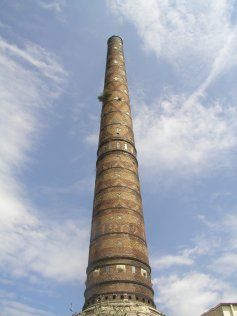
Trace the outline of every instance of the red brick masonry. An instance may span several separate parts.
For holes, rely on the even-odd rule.
[[[108,41],[108,50],[103,97],[101,95],[102,107],[100,133],[98,151],[92,223],[89,257],[85,295],[85,308],[99,300],[113,300],[126,298],[144,302],[149,305],[154,306],[149,263],[145,233],[138,169],[129,98],[123,51],[123,43],[121,37],[113,36]]]

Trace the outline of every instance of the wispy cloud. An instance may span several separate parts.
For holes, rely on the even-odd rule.
[[[192,106],[197,102],[200,97],[204,97],[206,91],[211,83],[215,81],[221,73],[226,72],[229,68],[237,63],[235,58],[234,57],[237,50],[237,27],[234,27],[232,31],[231,29],[228,34],[225,42],[215,57],[209,73],[206,78],[200,85],[192,95],[186,100],[185,105],[188,106]]]
[[[98,143],[98,133],[96,132],[97,133],[92,133],[87,135],[85,139],[85,140],[88,144],[95,145]]]
[[[231,105],[223,104],[219,101],[207,102],[203,104],[202,100],[197,100],[203,90],[202,87],[196,95],[189,97],[185,94],[179,95],[168,94],[161,97],[149,104],[141,98],[135,98],[136,107],[134,110],[134,129],[140,164],[148,171],[162,175],[168,173],[173,177],[181,176],[200,175],[204,172],[216,170],[232,166],[235,157],[237,141],[237,108],[235,104]],[[97,134],[91,132],[85,140],[90,144],[96,144],[98,138]]]
[[[211,243],[207,245],[200,242],[192,248],[185,248],[179,251],[178,254],[171,254],[155,257],[152,258],[151,264],[154,268],[155,269],[161,270],[162,269],[166,269],[175,266],[191,266],[196,263],[195,262],[196,257],[198,257],[207,253],[211,247]]]
[[[214,271],[219,273],[221,275],[229,276],[235,278],[237,277],[237,267],[236,269],[237,261],[237,254],[229,250],[227,250],[227,251],[221,254],[221,256],[216,259],[215,262],[212,263],[211,268],[215,270]]]
[[[114,14],[125,19],[134,24],[140,37],[141,37],[145,48],[149,51],[153,51],[159,58],[163,58],[173,65],[175,69],[179,71],[179,77],[184,80],[187,79],[195,84],[202,81],[206,77],[212,78],[220,72],[220,70],[231,64],[236,63],[234,56],[234,52],[236,31],[231,21],[232,1],[227,1],[219,0],[214,2],[210,0],[201,4],[197,1],[176,1],[176,2],[157,0],[138,0],[132,1],[116,0],[114,1],[108,1],[108,5]],[[228,54],[230,58],[221,63],[222,56]],[[212,73],[211,77],[208,73]]]
[[[198,102],[187,107],[185,104],[185,97],[181,96],[168,96],[158,100],[149,106],[144,103],[137,106],[135,115],[134,124],[137,145],[141,164],[161,174],[164,170],[175,171],[175,175],[179,174],[184,175],[197,174],[206,170],[220,167],[231,162],[232,154],[237,142],[237,108],[234,106],[225,107],[218,102],[205,106]]]
[[[74,193],[78,194],[79,192],[86,191],[92,191],[94,180],[94,178],[85,178],[81,180],[79,180],[73,183],[63,187],[61,186],[57,187],[53,186],[44,186],[39,188],[39,190],[42,194],[51,195],[56,196],[54,195],[69,194],[74,194]]]
[[[232,15],[233,5],[232,1],[207,1],[201,4],[197,1],[178,1],[174,2],[155,0],[140,0],[130,1],[116,0],[107,2],[110,9],[117,17],[134,25],[146,50],[155,53],[159,61],[164,60],[172,66],[182,84],[182,92],[177,94],[172,92],[167,95],[152,97],[158,101],[146,102],[146,95],[144,95],[144,102],[135,98],[136,107],[135,122],[135,132],[140,160],[143,165],[159,172],[165,170],[176,171],[172,174],[195,174],[223,166],[224,160],[227,165],[231,163],[237,140],[236,136],[237,128],[236,122],[237,114],[236,105],[222,102],[213,95],[209,98],[205,98],[211,85],[215,83],[218,78],[236,65],[237,35],[237,29],[233,22]]]
[[[0,311],[2,316],[55,316],[56,314],[40,309],[35,308],[26,304],[24,304],[20,302],[12,300],[8,300],[4,299],[0,304]]]
[[[51,79],[55,82],[58,83],[65,79],[66,73],[62,66],[55,59],[56,57],[51,54],[41,47],[37,45],[30,43],[25,43],[23,50],[15,45],[10,44],[3,39],[0,39],[0,48],[3,54],[9,58],[13,58],[12,59],[11,63],[15,58],[19,58],[25,61],[30,65],[36,68],[42,75]],[[10,64],[10,60],[8,58],[8,64]]]
[[[157,269],[162,268],[160,269],[167,268],[177,265],[188,265],[188,266],[193,264],[193,259],[190,258],[185,255],[181,255],[168,255],[162,256],[152,261],[152,265],[156,267]]]
[[[172,274],[166,277],[162,277],[154,280],[154,283],[157,288],[158,295],[157,304],[160,309],[164,308],[164,310],[167,314],[181,316],[190,316],[190,310],[193,316],[199,316],[210,308],[214,306],[223,299],[235,300],[236,296],[236,291],[227,284],[215,278],[208,274],[200,273],[196,271],[182,274]]]
[[[53,313],[48,310],[41,308],[37,308],[30,305],[32,304],[20,300],[15,293],[2,290],[0,290],[0,312],[1,316],[53,316],[57,315]]]
[[[61,13],[65,4],[65,0],[52,0],[48,1],[42,0],[38,0],[38,4],[42,9],[52,11],[56,13]]]
[[[51,223],[44,221],[39,222],[38,218],[34,217],[34,220],[38,222],[33,225],[25,223],[24,221],[5,226],[1,225],[0,232],[2,243],[0,248],[1,252],[0,263],[2,271],[16,277],[28,277],[45,278],[52,279],[58,282],[74,282],[84,279],[87,256],[88,240],[88,228],[86,224],[81,222],[66,221],[62,224],[55,223],[55,221]]]
[[[0,214],[0,237],[1,241],[0,250],[0,265],[2,271],[14,276],[41,276],[59,281],[73,281],[83,278],[87,254],[84,250],[87,249],[88,233],[87,223],[83,222],[78,223],[67,220],[63,223],[49,221],[41,216],[30,200],[24,187],[20,180],[22,169],[30,162],[30,153],[36,145],[40,135],[41,126],[40,115],[43,115],[45,108],[52,103],[54,99],[60,95],[67,75],[57,58],[42,48],[31,43],[23,44],[21,48],[0,38],[0,64],[1,68],[0,87],[1,108],[0,123],[1,128],[0,139],[0,169],[1,173],[0,192],[1,197]],[[4,315],[11,311],[11,315],[15,315],[12,307],[8,307]],[[42,315],[29,311],[26,315]],[[80,249],[77,248],[80,243]]]
[[[204,217],[204,221],[209,229],[213,235],[219,236],[220,240],[220,246],[215,251],[215,256],[208,266],[209,269],[220,276],[220,277],[228,279],[229,278],[233,279],[237,279],[237,257],[236,253],[237,247],[237,233],[236,229],[237,225],[237,217],[236,212],[233,213],[229,212],[224,215],[217,220],[212,222]]]
[[[158,294],[157,303],[161,307],[168,313],[172,315],[190,316],[190,306],[192,306],[192,312],[194,316],[198,316],[206,310],[222,301],[231,301],[236,299],[237,292],[233,282],[237,276],[236,240],[237,236],[236,231],[236,223],[237,215],[236,217],[236,213],[225,215],[217,220],[212,220],[201,217],[205,227],[203,233],[198,233],[194,240],[194,247],[188,247],[178,251],[177,254],[171,254],[160,256],[152,260],[153,270],[161,276],[154,279],[154,283]],[[172,296],[172,300],[168,299]]]

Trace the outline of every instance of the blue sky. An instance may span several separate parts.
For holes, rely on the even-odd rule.
[[[157,307],[170,316],[191,316],[196,316],[222,301],[236,301],[237,255],[237,157],[237,82],[237,2],[228,0],[187,1],[149,0],[78,1],[48,0],[2,0],[0,15],[0,112],[0,163],[1,173],[0,188],[1,202],[0,239],[0,316],[70,316],[69,306],[72,302],[74,312],[82,308],[94,183],[96,154],[101,104],[96,100],[103,88],[107,38],[115,33],[123,38],[140,172],[146,227]]]

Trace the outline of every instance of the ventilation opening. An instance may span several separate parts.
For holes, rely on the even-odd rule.
[[[116,134],[119,135],[121,130],[121,128],[116,128]]]
[[[100,273],[100,268],[96,268],[93,272],[95,275],[99,275]]]
[[[125,265],[117,265],[116,268],[117,272],[126,272],[126,268]]]
[[[148,274],[146,270],[141,268],[141,275],[146,278],[148,277]]]

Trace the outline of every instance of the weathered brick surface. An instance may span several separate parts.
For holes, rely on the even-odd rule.
[[[100,238],[93,241],[90,245],[89,257],[89,261],[99,260],[106,257],[132,257],[142,261],[147,262],[148,260],[147,247],[143,240],[134,236],[126,234],[112,234],[108,236],[106,235],[101,236]]]
[[[93,218],[92,227],[92,237],[91,235],[92,240],[104,234],[113,233],[126,233],[131,234],[145,240],[145,234],[143,218],[136,212],[132,211],[128,209],[113,209],[111,210],[107,210],[100,213],[100,216]]]
[[[135,190],[139,195],[140,191],[140,187],[139,182],[137,175],[132,172],[129,170],[122,168],[110,168],[112,169],[108,169],[103,172],[101,172],[99,176],[97,176],[95,188],[95,193],[99,192],[103,189],[116,186],[125,187]]]
[[[124,140],[119,139],[115,140],[114,138],[116,137],[111,137],[111,138],[106,140],[106,142],[102,143],[101,144],[98,150],[98,159],[100,159],[102,155],[104,155],[110,153],[114,151],[119,154],[126,152],[131,154],[135,159],[136,155],[136,150],[133,144],[129,142]]]
[[[104,142],[112,138],[115,139],[121,139],[121,138],[126,141],[134,143],[134,137],[130,127],[122,124],[120,123],[114,123],[106,125],[101,129],[100,136],[100,142]]]
[[[134,266],[126,265],[125,264],[126,270],[126,272],[118,272],[116,266],[117,265],[108,265],[100,268],[100,273],[96,273],[92,271],[88,274],[87,285],[89,287],[90,287],[94,284],[95,285],[109,280],[120,281],[122,280],[127,281],[137,281],[145,284],[149,287],[151,287],[151,282],[149,273],[146,278],[141,274],[141,270],[137,267],[135,273],[132,272],[132,267]]]
[[[131,130],[132,128],[132,121],[130,116],[126,113],[120,112],[122,111],[114,110],[115,111],[111,110],[113,111],[108,112],[101,118],[102,122],[101,124],[102,126],[106,126],[112,124],[116,124],[128,126]]]
[[[97,175],[101,173],[104,170],[106,170],[110,168],[122,168],[127,169],[137,174],[137,164],[135,160],[131,157],[131,155],[124,152],[123,151],[123,155],[119,154],[116,152],[111,152],[98,161],[97,166]]]
[[[135,191],[131,189],[129,189],[125,187],[116,187],[112,188],[109,188],[102,191],[95,195],[94,204],[94,213],[96,213],[105,210],[103,209],[113,208],[117,208],[121,207],[124,208],[128,208],[140,213],[142,213],[142,203],[140,195]]]
[[[113,37],[109,39],[104,89],[102,100],[102,107],[99,143],[97,155],[97,170],[96,175],[92,225],[85,296],[87,306],[101,295],[105,298],[117,293],[121,296],[129,294],[129,296],[152,305],[153,301],[153,292],[150,277],[150,271],[146,241],[138,172],[132,121],[122,44],[121,38]]]
[[[98,261],[98,260],[93,263],[91,261],[91,264],[89,265],[87,270],[88,274],[98,268],[103,268],[109,265],[110,266],[111,266],[123,265],[131,267],[134,266],[139,269],[135,271],[138,271],[139,272],[142,267],[144,269],[149,273],[150,276],[150,268],[148,264],[144,262],[139,261],[138,262],[136,258],[129,258],[115,257],[113,258],[103,258],[103,260]]]
[[[129,103],[127,102],[122,102],[115,100],[110,101],[112,102],[107,102],[107,100],[104,101],[106,102],[102,109],[104,112],[104,114],[107,114],[109,112],[116,111],[121,112],[125,114],[130,115],[130,110]]]
[[[125,80],[123,80],[126,84],[127,82],[126,74],[124,70],[120,65],[110,63],[110,64],[107,65],[107,69],[105,75],[105,84],[107,84],[112,81],[116,81],[115,76],[120,75]]]
[[[146,297],[153,297],[153,293],[151,289],[150,291],[146,286],[142,286],[138,284],[118,282],[118,283],[115,282],[111,284],[110,283],[106,284],[100,284],[88,289],[89,290],[85,292],[85,298],[88,299],[91,297],[95,296],[99,296],[100,294],[113,293],[141,293]]]
[[[125,316],[123,315],[130,316],[160,316],[164,315],[154,308],[142,302],[137,301],[133,296],[131,300],[126,297],[124,300],[118,299],[114,299],[108,295],[109,296],[103,297],[99,300],[94,300],[93,304],[88,306],[83,312],[78,314],[74,314],[73,316]]]

